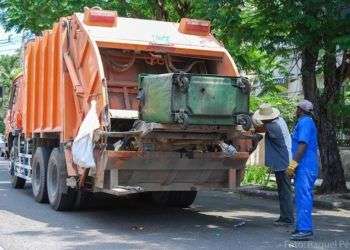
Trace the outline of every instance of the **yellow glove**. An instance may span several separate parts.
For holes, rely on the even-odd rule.
[[[289,177],[293,177],[296,169],[298,165],[298,164],[299,163],[294,160],[292,160],[289,164],[289,165],[287,169],[287,174]]]

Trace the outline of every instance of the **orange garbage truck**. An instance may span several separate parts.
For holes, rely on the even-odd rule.
[[[54,210],[71,210],[82,201],[85,194],[101,192],[119,196],[146,193],[157,204],[182,207],[189,206],[195,199],[197,191],[228,188],[233,188],[238,185],[247,160],[253,148],[254,134],[249,113],[249,83],[241,77],[233,60],[228,52],[211,34],[210,22],[184,18],[178,23],[119,17],[116,12],[93,8],[85,8],[84,13],[76,13],[69,17],[64,17],[49,30],[25,44],[23,75],[14,80],[6,121],[6,134],[11,165],[9,170],[13,188],[23,188],[26,182],[31,182],[33,195],[37,202],[49,202]]]

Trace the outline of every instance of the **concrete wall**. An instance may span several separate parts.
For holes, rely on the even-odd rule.
[[[345,177],[349,182],[350,180],[350,148],[340,148],[340,153],[343,165],[345,176]]]
[[[265,163],[265,142],[264,144],[265,139],[262,139],[259,143],[257,148],[256,149],[250,156],[247,162],[247,165],[264,165]]]

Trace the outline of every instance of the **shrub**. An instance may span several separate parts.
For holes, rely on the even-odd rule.
[[[269,174],[269,170],[266,166],[260,165],[251,165],[246,167],[244,177],[242,183],[242,185],[267,185]]]
[[[285,120],[289,128],[293,128],[292,127],[295,122],[295,114],[296,106],[297,104],[295,99],[292,99],[282,95],[279,93],[270,92],[260,96],[251,96],[250,101],[250,106],[251,112],[255,112],[259,107],[262,103],[267,103],[276,108],[281,112],[281,115]]]

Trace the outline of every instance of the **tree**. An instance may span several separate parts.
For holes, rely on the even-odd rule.
[[[8,103],[10,88],[12,82],[20,73],[21,71],[20,60],[18,53],[14,55],[1,55],[0,58],[0,84],[2,85],[3,89],[3,95],[2,100],[1,100],[3,104],[7,104]],[[4,116],[6,112],[6,105],[1,105],[0,110],[0,115],[1,119],[0,126],[0,133],[2,133],[4,128],[3,119],[4,121]]]
[[[302,64],[301,68],[302,82],[305,98],[313,102],[315,106],[316,119],[318,127],[320,152],[321,157],[323,182],[321,188],[321,192],[341,192],[346,190],[344,174],[337,145],[335,129],[336,121],[332,119],[330,105],[337,103],[342,84],[348,75],[350,68],[350,19],[346,12],[350,6],[348,0],[312,0],[304,1],[300,0],[294,1],[282,0],[278,1],[262,0],[246,0],[242,11],[243,25],[247,35],[243,39],[248,43],[258,43],[261,50],[281,56],[293,53],[300,58]],[[321,75],[324,79],[322,84],[316,82],[316,75]],[[229,1],[217,1],[217,4],[230,4]]]
[[[240,13],[241,1],[237,0],[229,1],[229,4],[218,4],[218,1],[208,0],[135,0],[131,1],[125,0],[112,1],[82,0],[78,1],[74,0],[65,0],[59,1],[49,0],[45,1],[39,0],[24,1],[18,0],[0,0],[0,7],[3,11],[0,14],[0,23],[8,30],[14,29],[18,31],[25,30],[29,30],[38,35],[45,29],[50,29],[53,23],[59,20],[60,17],[70,15],[74,12],[81,12],[85,6],[99,6],[105,9],[117,10],[119,16],[124,16],[144,18],[172,21],[179,21],[181,17],[186,17],[211,20],[213,25],[213,31],[218,39],[223,42],[238,63],[239,68],[248,72],[253,72],[257,73],[266,86],[274,88],[274,84],[272,74],[277,69],[282,69],[281,65],[277,63],[274,56],[259,49],[253,44],[242,43],[242,36],[245,32],[240,24],[242,20]]]
[[[269,92],[259,96],[251,96],[250,101],[250,108],[251,112],[253,112],[257,110],[261,104],[265,103],[269,103],[270,104],[281,112],[281,116],[283,117],[287,124],[290,129],[292,128],[295,123],[295,117],[294,113],[295,113],[296,100],[292,98],[290,98],[280,93],[271,91]]]
[[[116,1],[102,0],[82,0],[78,1],[74,0],[61,0],[63,1],[49,0],[45,1],[39,0],[26,1],[18,0],[0,0],[0,9],[4,10],[0,14],[0,21],[8,31],[13,28],[19,31],[26,29],[31,31],[36,34],[40,34],[43,30],[51,28],[53,23],[58,21],[60,17],[72,15],[75,12],[81,12],[85,6],[91,7],[98,6],[104,9],[117,10],[119,15],[146,18],[144,17],[162,20],[174,20],[180,16],[184,16],[190,12],[192,8],[192,1],[184,0],[168,1],[170,0],[138,0],[134,1],[122,0]]]

